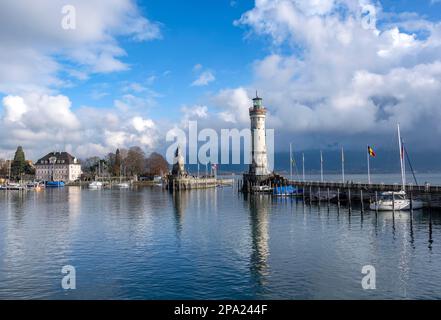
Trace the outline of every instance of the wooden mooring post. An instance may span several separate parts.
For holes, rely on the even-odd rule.
[[[375,191],[375,207],[376,217],[378,213],[378,193],[379,192]]]
[[[310,186],[309,189],[309,204],[311,207],[312,203],[312,186]]]
[[[321,196],[321,190],[319,186],[318,191],[318,205],[320,208]]]
[[[337,200],[338,210],[340,210],[340,190],[338,187],[337,192]]]

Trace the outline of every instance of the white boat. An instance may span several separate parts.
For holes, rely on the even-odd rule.
[[[266,185],[262,186],[252,186],[252,192],[261,193],[272,193],[273,189],[269,186],[265,186]]]
[[[370,205],[370,210],[387,211],[394,211],[415,210],[423,208],[423,202],[416,200],[410,200],[407,196],[405,190],[406,182],[405,165],[404,150],[403,143],[401,139],[400,128],[398,123],[398,137],[400,156],[400,162],[402,181],[402,189],[399,191],[390,191],[381,193],[380,198],[376,201],[372,202]]]
[[[19,190],[19,191],[21,190],[25,190],[26,188],[25,186],[18,183],[10,183],[5,186],[6,188],[6,190],[15,190],[15,191]]]
[[[114,187],[121,189],[126,189],[130,187],[131,186],[127,183],[119,183],[114,185],[116,186]]]
[[[103,185],[103,183],[99,181],[95,181],[91,183],[90,182],[89,187],[91,189],[101,189]]]
[[[380,197],[377,202],[370,203],[370,210],[387,211],[394,211],[415,210],[423,208],[423,203],[418,200],[411,200],[407,198],[406,193],[404,190],[396,192],[390,191],[381,193]]]
[[[120,165],[120,174],[119,181],[120,179],[119,183],[114,185],[116,188],[123,189],[128,189],[130,186],[130,184],[126,182],[122,182],[122,175],[121,177],[122,169],[122,162]]]

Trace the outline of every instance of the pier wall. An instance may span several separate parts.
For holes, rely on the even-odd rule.
[[[166,178],[163,185],[165,189],[172,190],[187,190],[198,189],[213,188],[219,185],[233,185],[233,179],[218,179],[214,177],[201,178],[195,177],[176,177],[171,175]]]

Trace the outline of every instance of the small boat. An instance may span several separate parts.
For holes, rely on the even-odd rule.
[[[16,191],[25,190],[26,188],[25,186],[18,183],[10,183],[3,186],[2,190],[12,190]]]
[[[93,182],[88,185],[89,189],[101,189],[103,187],[103,183],[99,181],[95,181]]]
[[[66,186],[64,185],[66,184],[62,181],[46,181],[46,187],[49,188],[58,188]]]
[[[303,190],[293,186],[281,186],[277,187],[274,187],[273,191],[273,195],[278,196],[292,196],[301,195],[303,192]]]
[[[407,198],[405,191],[402,190],[397,192],[389,191],[391,192],[385,192],[381,193],[380,197],[377,202],[370,203],[370,210],[387,211],[392,211],[411,210],[411,209],[415,210],[423,208],[423,202],[416,200],[411,201],[411,200]]]
[[[371,210],[387,211],[402,210],[415,210],[423,208],[423,202],[416,200],[410,200],[407,196],[405,190],[406,184],[405,161],[404,154],[405,152],[402,139],[401,140],[400,127],[398,123],[397,127],[398,135],[398,140],[400,156],[400,162],[402,183],[402,187],[400,191],[389,191],[381,193],[380,198],[376,201],[372,202],[370,205]]]
[[[28,189],[33,190],[37,190],[37,191],[42,189],[44,188],[44,184],[42,184],[38,182],[31,182],[26,185],[27,190]]]
[[[252,186],[251,191],[254,193],[272,193],[273,191],[273,189],[269,186],[265,186],[265,185],[263,186]]]
[[[127,183],[119,183],[114,185],[116,186],[114,187],[121,189],[126,189],[130,187],[131,186]]]

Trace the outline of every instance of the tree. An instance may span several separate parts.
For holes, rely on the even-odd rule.
[[[35,175],[35,170],[36,172],[35,168],[30,161],[26,161],[25,170],[25,174],[28,175]]]
[[[114,165],[113,166],[113,172],[115,176],[119,176],[123,173],[121,173],[121,168],[122,160],[121,153],[119,149],[116,150]]]
[[[146,174],[150,176],[162,176],[167,173],[168,173],[169,169],[169,165],[165,158],[161,155],[159,153],[153,152],[146,160]]]
[[[100,158],[96,156],[88,158],[86,160],[82,161],[83,165],[82,168],[84,173],[87,174],[95,174],[98,167],[98,164],[100,160]]]
[[[111,152],[112,153],[108,153],[105,159],[106,161],[106,165],[108,169],[108,173],[111,175],[115,175],[114,169],[116,158],[116,154]]]
[[[6,177],[8,173],[8,162],[4,159],[0,159],[0,177]]]
[[[19,145],[15,153],[14,159],[11,165],[11,174],[16,177],[18,177],[23,174],[25,173],[27,162],[26,164],[25,155],[23,150],[24,149],[20,146]]]
[[[130,148],[127,154],[127,157],[125,161],[125,166],[127,169],[127,173],[131,175],[139,175],[143,173],[145,168],[145,154],[143,150],[139,147],[134,146]]]

